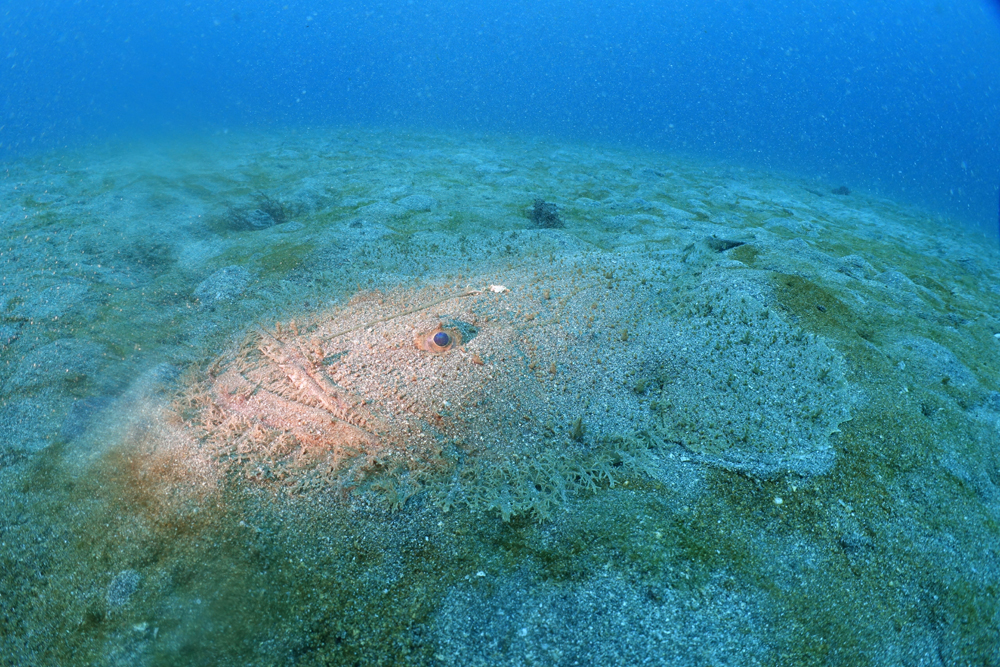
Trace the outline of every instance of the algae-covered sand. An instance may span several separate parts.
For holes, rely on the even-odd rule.
[[[9,664],[813,664],[996,664],[1000,412],[998,251],[952,223],[829,183],[608,147],[352,129],[205,139],[57,155],[9,166],[3,180],[0,403],[3,633],[0,653]]]

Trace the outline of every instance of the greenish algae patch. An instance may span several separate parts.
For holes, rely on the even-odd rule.
[[[854,294],[848,294],[845,287],[828,287],[800,275],[775,273],[771,279],[780,303],[798,318],[803,327],[839,342],[856,359],[871,359],[874,349],[889,352],[889,347],[907,336],[917,335],[944,346],[973,371],[986,387],[996,389],[1000,373],[1000,360],[996,354],[996,341],[993,337],[993,323],[985,317],[982,306],[974,310],[968,303],[935,305],[925,303],[919,308],[900,308],[901,312],[892,312],[884,302],[885,296],[853,282]],[[949,392],[962,392],[944,377],[943,382]],[[975,388],[964,390],[968,400],[979,391]],[[859,296],[869,305],[865,307],[858,306]]]
[[[800,320],[802,326],[821,335],[841,341],[855,343],[858,337],[868,341],[875,338],[880,328],[869,319],[864,317],[841,300],[834,288],[827,287],[802,276],[791,274],[773,274],[772,279],[780,303]]]
[[[215,261],[219,266],[234,265],[245,267],[263,278],[277,279],[284,276],[301,265],[304,260],[317,249],[316,243],[310,240],[288,239],[269,239],[269,243],[262,245],[260,237],[253,237],[251,232],[245,232],[240,244],[232,246]]]
[[[729,253],[730,257],[745,264],[749,267],[754,267],[761,251],[752,244],[744,244],[732,249]]]
[[[96,286],[94,291],[98,293],[101,304],[94,309],[86,324],[89,335],[118,351],[118,356],[123,359],[142,349],[151,352],[160,346],[177,344],[185,335],[187,324],[195,314],[190,285],[165,276],[142,287],[124,290],[111,286],[106,287]]]
[[[255,268],[263,275],[284,275],[299,266],[306,257],[316,249],[315,244],[310,242],[282,241],[269,246],[258,254],[254,254],[246,264]]]

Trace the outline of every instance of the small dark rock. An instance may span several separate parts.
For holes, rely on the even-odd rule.
[[[529,217],[532,221],[535,228],[562,228],[566,226],[559,216],[557,206],[553,203],[548,203],[541,199],[536,199]]]
[[[664,586],[660,585],[651,585],[646,588],[645,595],[646,599],[651,602],[657,604],[662,604],[670,599]]]
[[[844,551],[851,555],[855,555],[866,551],[870,549],[874,546],[874,542],[866,535],[858,531],[849,531],[841,535],[838,539],[838,543]]]

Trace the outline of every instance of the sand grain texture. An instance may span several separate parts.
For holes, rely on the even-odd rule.
[[[486,271],[457,283],[358,293],[345,305],[288,322],[252,327],[241,344],[214,361],[195,392],[201,402],[199,438],[243,476],[280,484],[296,491],[371,488],[386,493],[397,506],[426,487],[445,508],[458,504],[500,509],[505,518],[521,512],[547,513],[576,489],[591,488],[657,467],[652,459],[680,445],[694,460],[762,477],[824,472],[834,460],[829,437],[848,415],[849,398],[838,356],[823,343],[796,330],[725,275],[678,292],[683,275],[654,253],[591,254]],[[434,351],[430,338],[444,330],[455,345]]]

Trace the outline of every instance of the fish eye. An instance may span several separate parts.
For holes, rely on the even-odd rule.
[[[434,353],[442,353],[447,351],[456,345],[461,343],[461,335],[457,329],[446,329],[440,325],[431,330],[418,333],[415,340],[416,347],[421,350]]]
[[[435,333],[432,339],[435,345],[443,348],[448,346],[451,341],[451,338],[447,332],[443,331],[438,331],[440,332]]]

